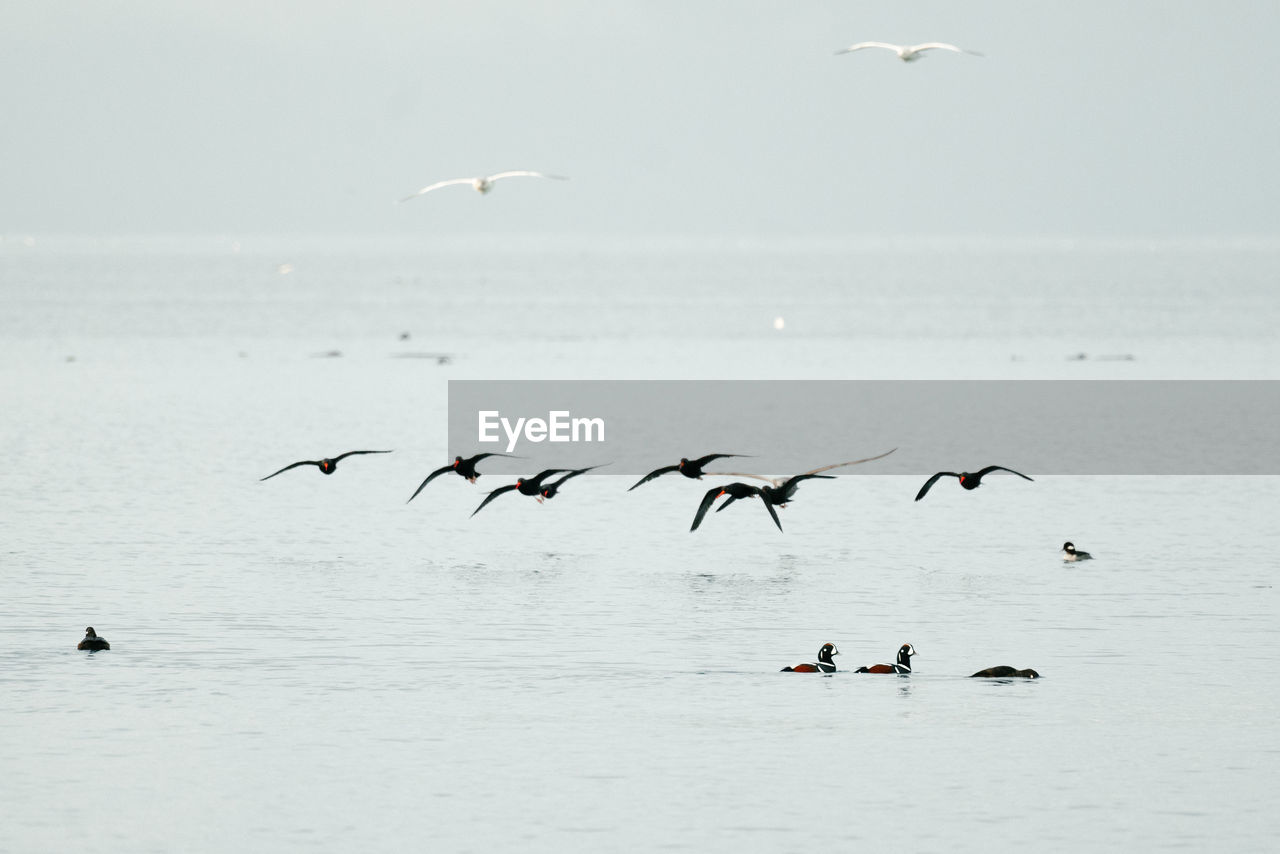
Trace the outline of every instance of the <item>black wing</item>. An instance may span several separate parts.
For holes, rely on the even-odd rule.
[[[789,500],[796,490],[800,482],[807,479],[835,479],[835,476],[817,474],[815,473],[806,473],[798,475],[792,477],[783,482],[779,488],[785,500]]]
[[[352,451],[344,453],[334,458],[333,461],[335,464],[345,458],[353,455],[368,454],[376,454],[391,453],[391,451],[360,450],[362,451]]]
[[[680,466],[677,464],[660,468],[648,474],[627,490],[631,491],[649,481],[665,474],[679,471]]]
[[[692,461],[695,466],[700,468],[712,461],[722,458],[740,457],[745,455],[717,453],[707,455]]]
[[[406,503],[410,502],[421,492],[423,488],[435,478],[440,475],[455,470],[455,464],[450,464],[432,472],[424,480]]]
[[[519,458],[509,454],[493,452],[487,452],[478,454],[468,459],[463,460],[464,463],[469,464],[474,464],[486,458],[493,457],[500,457]]]
[[[546,485],[549,488],[558,488],[570,479],[600,467],[605,464],[573,470],[557,481]]]
[[[491,491],[471,515],[472,517],[475,515],[489,503],[501,494],[515,490],[518,488],[516,484],[511,484]]]
[[[938,479],[944,476],[960,477],[960,474],[953,472],[938,472],[929,478],[922,487],[916,497],[915,501],[921,500],[927,493]]]
[[[764,500],[762,494],[762,502],[780,531],[783,531],[779,518],[776,513],[771,502]]]
[[[525,483],[534,487],[535,489],[540,490],[542,486],[542,482],[547,478],[555,474],[571,471],[570,470],[560,469],[549,469],[541,472],[531,478],[525,479]]]
[[[735,501],[739,499],[737,496],[730,495],[716,510],[717,513],[723,510]]]
[[[706,492],[701,502],[690,529],[691,532],[697,529],[703,520],[713,502],[723,493],[723,487],[714,487]]]
[[[997,465],[993,465],[984,468],[977,472],[975,476],[979,480],[986,475],[997,470],[1002,470],[1019,476],[1030,481],[1033,481],[1033,479],[1019,472]]]
[[[284,472],[302,465],[315,465],[318,467],[321,463],[318,461],[299,461],[285,467],[277,471],[272,474],[260,479],[260,481],[264,481]]]

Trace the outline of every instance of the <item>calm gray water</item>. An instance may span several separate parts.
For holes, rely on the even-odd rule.
[[[714,516],[694,535],[686,529],[705,485],[669,477],[627,494],[628,478],[584,477],[546,506],[509,497],[468,518],[491,480],[442,479],[405,505],[423,475],[446,460],[445,382],[451,378],[890,378],[1049,379],[1278,378],[1280,246],[1266,242],[1073,244],[1067,242],[609,243],[475,241],[459,246],[309,240],[0,241],[0,434],[6,454],[0,501],[0,732],[4,733],[0,851],[224,851],[888,851],[1275,850],[1280,822],[1273,805],[1280,765],[1277,477],[994,478],[971,494],[944,483],[917,505],[918,477],[850,477],[804,486],[778,533],[754,501]],[[842,668],[889,660],[904,641],[919,650],[912,677],[779,674],[834,641]],[[395,448],[395,454],[347,459],[333,478],[306,468],[259,483],[280,465],[355,448]],[[997,663],[1039,669],[1038,682],[994,682],[963,677]],[[87,624],[113,642],[106,654],[74,650]],[[1098,559],[1064,565],[1057,550],[1068,538]],[[879,451],[850,438],[850,456]],[[414,354],[451,353],[448,365]]]

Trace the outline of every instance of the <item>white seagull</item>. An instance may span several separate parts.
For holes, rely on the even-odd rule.
[[[868,41],[854,44],[844,49],[836,51],[836,55],[852,52],[867,48],[881,48],[890,50],[895,52],[899,58],[905,62],[911,62],[922,58],[925,51],[939,49],[979,56],[984,54],[973,51],[963,49],[949,43],[932,42],[909,46],[904,46],[874,41]]]
[[[402,203],[446,186],[462,184],[469,184],[479,193],[486,194],[492,189],[495,182],[502,179],[516,177],[529,177],[546,178],[558,180],[569,180],[564,176],[543,174],[535,171],[517,170],[501,172],[491,175],[485,176],[451,179],[431,184],[398,201]]]

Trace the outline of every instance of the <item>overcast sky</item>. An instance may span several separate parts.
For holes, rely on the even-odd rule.
[[[0,1],[1,233],[401,233],[480,232],[784,234],[1276,234],[1280,229],[1276,191],[1280,170],[1280,67],[1265,44],[1280,28],[1280,3],[1270,0],[1210,4],[1172,0],[767,2],[557,0],[553,2],[245,0]],[[394,200],[438,179],[525,168],[569,175],[571,182],[510,180],[485,197],[455,186],[400,206]],[[937,53],[910,65],[881,50],[836,56],[833,51],[859,40],[954,42],[985,57]]]

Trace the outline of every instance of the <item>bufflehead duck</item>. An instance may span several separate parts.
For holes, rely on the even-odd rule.
[[[824,673],[833,673],[837,669],[832,657],[840,653],[832,643],[826,643],[819,649],[817,662],[804,663],[791,667],[785,667],[779,672]]]
[[[854,672],[861,673],[890,674],[911,674],[911,668],[910,657],[917,654],[912,645],[908,643],[901,646],[897,655],[897,662],[893,664],[878,664],[867,667],[862,667]]]
[[[1015,471],[1001,466],[993,465],[984,468],[975,473],[962,472],[958,473],[945,471],[936,473],[927,480],[920,490],[915,499],[917,501],[922,500],[937,480],[944,476],[950,476],[958,478],[961,486],[967,490],[972,490],[981,485],[982,478],[993,471],[1006,471],[1030,481],[1034,479]]]
[[[353,455],[366,454],[380,454],[389,453],[393,451],[350,451],[333,458],[326,458],[316,461],[300,461],[289,465],[261,479],[263,481],[274,477],[279,474],[299,466],[308,465],[316,465],[325,476],[333,474],[339,461]]]
[[[87,627],[85,636],[78,644],[77,649],[90,651],[109,650],[110,646],[106,639],[98,636],[93,627]]]
[[[1074,544],[1068,541],[1064,543],[1062,550],[1064,557],[1064,561],[1072,562],[1092,559],[1092,555],[1089,552],[1079,551],[1075,548]]]

